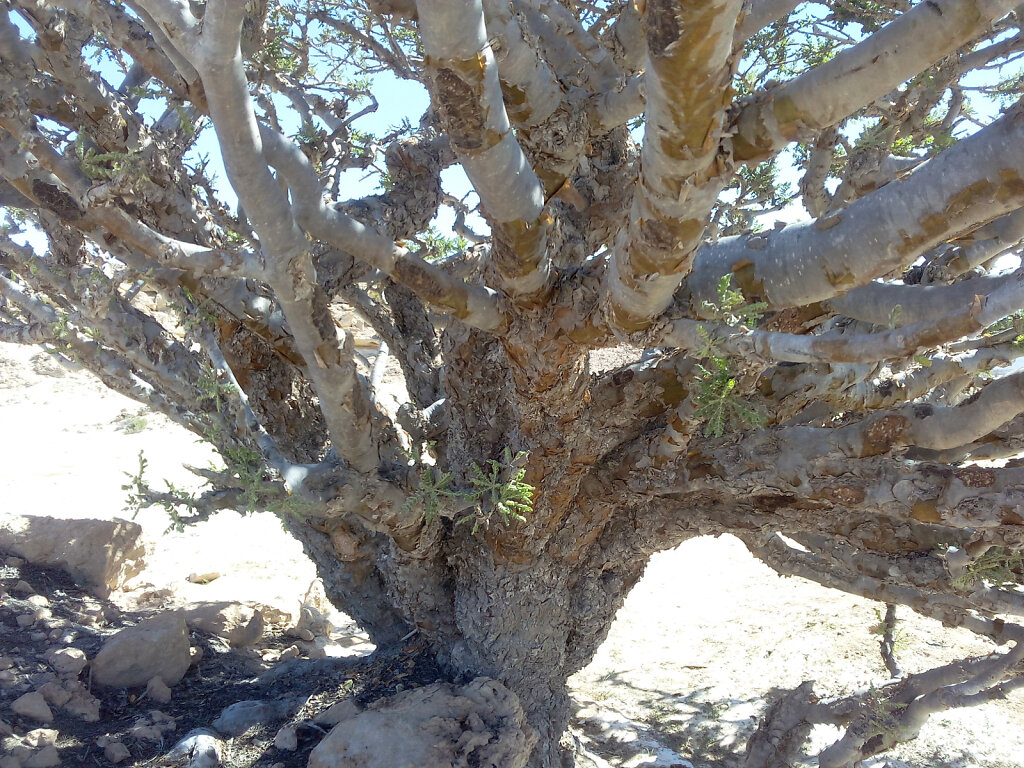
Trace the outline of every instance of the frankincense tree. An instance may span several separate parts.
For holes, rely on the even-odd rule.
[[[818,757],[820,766],[850,766],[913,736],[930,713],[989,700],[1023,684],[1021,553],[1024,535],[1024,377],[1013,365],[1024,350],[1024,274],[1017,259],[1024,234],[1024,112],[1020,103],[1024,16],[1017,0],[363,0],[5,0],[0,13],[0,199],[7,216],[0,242],[0,339],[47,346],[210,441],[226,460],[201,496],[156,491],[137,477],[135,503],[164,503],[182,525],[224,508],[277,509],[316,563],[332,598],[384,646],[417,631],[451,680],[488,676],[512,693],[525,715],[499,764],[550,768],[571,759],[559,744],[569,713],[565,679],[588,663],[651,554],[701,534],[732,533],[772,568],[971,629],[1002,647],[991,656],[906,676],[891,657],[892,682],[836,701],[818,700],[807,683],[770,706],[747,748],[747,767],[790,765],[815,722],[844,726],[843,735]],[[404,374],[405,404],[389,413],[340,319],[354,311],[371,325]],[[429,90],[429,108],[388,130],[367,131],[361,120],[404,90],[385,81]],[[627,365],[592,373],[590,354],[617,345],[642,350]],[[477,764],[497,764],[492,745],[469,744]],[[156,291],[168,310],[139,300]],[[222,160],[226,183],[209,170]]]

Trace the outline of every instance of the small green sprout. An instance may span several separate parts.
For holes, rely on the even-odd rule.
[[[705,314],[711,318],[733,325],[739,325],[747,327],[754,327],[768,308],[767,303],[763,302],[748,303],[742,292],[732,286],[732,274],[726,274],[721,277],[717,284],[717,291],[718,301],[714,303],[706,301],[702,302],[702,308]]]
[[[505,447],[502,457],[503,461],[489,460],[487,471],[474,463],[471,469],[470,482],[474,490],[473,496],[479,499],[484,517],[488,517],[493,512],[497,512],[506,526],[511,525],[512,521],[526,522],[526,515],[532,512],[534,487],[524,481],[526,471],[523,465],[528,454],[519,451],[514,458],[509,448]],[[466,516],[459,520],[458,525],[467,522],[473,516]],[[473,530],[477,530],[480,520],[475,520]]]
[[[711,368],[698,363],[697,390],[694,396],[695,416],[705,422],[704,437],[721,437],[725,432],[727,427],[740,429],[744,425],[758,427],[764,426],[767,422],[766,416],[755,406],[747,402],[735,392],[737,382],[731,364],[723,358],[713,357],[710,361]]]

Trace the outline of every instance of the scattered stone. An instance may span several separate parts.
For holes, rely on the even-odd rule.
[[[34,594],[27,597],[25,601],[26,602],[36,607],[46,607],[50,605],[49,599],[42,595],[38,594]]]
[[[92,662],[92,678],[97,684],[113,687],[131,687],[144,685],[155,676],[160,676],[167,685],[172,686],[180,681],[191,665],[188,632],[183,610],[176,610],[163,613],[120,631],[107,640]]]
[[[23,739],[24,743],[31,747],[42,747],[55,745],[58,734],[57,730],[53,729],[39,728],[28,732]]]
[[[233,647],[241,647],[252,645],[262,636],[265,625],[264,617],[260,610],[243,604],[230,602],[193,603],[185,608],[186,621],[189,628],[215,635],[224,639]]]
[[[4,564],[7,566],[13,568],[20,568],[25,565],[25,560],[21,558],[13,556],[5,557]]]
[[[295,625],[286,630],[285,634],[298,638],[307,642],[312,642],[315,637],[329,637],[334,627],[322,612],[313,606],[303,605],[300,610],[299,617]]]
[[[6,688],[15,684],[17,679],[12,669],[0,670],[0,687]]]
[[[292,637],[296,637],[307,642],[312,642],[315,636],[310,629],[303,627],[293,627],[285,632]]]
[[[74,630],[62,629],[58,639],[61,645],[69,645],[77,639],[78,633]]]
[[[279,658],[280,661],[284,661],[300,657],[301,652],[298,646],[293,644],[289,647],[280,653]]]
[[[54,768],[61,765],[60,756],[55,746],[47,746],[33,754],[22,762],[23,768]]]
[[[24,629],[34,624],[36,620],[34,615],[30,613],[22,614],[16,617],[16,622],[19,627]]]
[[[88,663],[84,652],[76,648],[62,648],[49,651],[46,655],[46,659],[56,672],[62,675],[77,676]]]
[[[332,726],[356,716],[363,710],[351,699],[345,699],[334,704],[314,718],[314,722],[323,726]]]
[[[157,742],[162,741],[167,733],[172,733],[176,728],[176,722],[174,718],[158,710],[152,710],[147,716],[139,719],[131,730],[131,735],[136,739]]]
[[[90,693],[77,679],[67,686],[70,693],[70,698],[63,706],[64,711],[86,722],[98,722],[100,718],[100,701]]]
[[[220,764],[224,743],[218,736],[206,729],[197,729],[190,732],[175,744],[167,756],[171,760],[179,761],[189,757],[188,768],[217,768]]]
[[[217,719],[213,721],[212,726],[219,732],[232,737],[240,735],[250,728],[254,726],[282,718],[292,713],[300,701],[287,699],[278,701],[249,700],[235,703],[225,708]]]
[[[278,731],[273,742],[275,748],[284,751],[296,751],[298,743],[297,732],[295,726],[290,725],[282,728]]]
[[[19,580],[10,591],[14,594],[29,595],[36,593],[35,592],[34,588],[27,582],[23,580]]]
[[[51,681],[41,686],[38,690],[50,705],[61,707],[71,699],[71,693],[64,689],[59,683]]]
[[[14,662],[12,658],[8,656],[0,656],[0,670],[6,670],[11,668],[14,666]]]
[[[130,751],[124,744],[119,741],[114,741],[106,744],[104,748],[104,756],[111,763],[116,764],[128,759],[131,755]]]
[[[24,694],[11,704],[11,709],[17,714],[44,723],[49,723],[53,721],[53,713],[42,694],[37,691]]]
[[[78,583],[104,598],[142,570],[145,550],[141,537],[142,529],[137,523],[120,520],[60,519],[41,516],[21,516],[16,515],[4,519],[0,524],[0,548],[11,552],[33,564],[62,568]]]
[[[172,691],[163,681],[161,677],[154,677],[147,683],[146,692],[146,697],[151,700],[158,703],[167,703],[171,701],[172,695]]]
[[[408,691],[378,702],[356,716],[341,722],[313,749],[308,762],[308,768],[341,768],[356,765],[366,768],[440,768],[455,765],[492,765],[507,768],[524,768],[536,739],[515,696],[498,682],[487,678],[478,678],[461,687],[444,684],[436,684]]]
[[[0,768],[23,768],[19,759],[11,754],[7,756],[0,757]]]
[[[201,573],[190,573],[186,578],[187,582],[203,585],[207,584],[221,577],[221,573],[214,571]]]
[[[40,641],[45,640],[47,636],[47,633],[40,631],[35,631],[30,634],[30,639],[37,642]]]
[[[10,736],[14,733],[13,729],[10,724],[3,720],[0,720],[0,738]]]

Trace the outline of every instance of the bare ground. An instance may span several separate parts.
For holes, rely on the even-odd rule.
[[[767,699],[810,678],[821,696],[845,694],[887,680],[874,631],[879,606],[796,579],[782,579],[749,556],[738,541],[725,537],[692,541],[653,560],[592,664],[570,681],[580,706],[578,734],[593,752],[613,765],[628,768],[659,765],[733,766]],[[139,450],[145,451],[151,480],[165,478],[179,487],[197,484],[181,463],[204,465],[214,459],[212,451],[166,419],[106,390],[85,373],[69,373],[37,349],[0,344],[0,513],[109,518],[123,515],[125,473],[136,470]],[[226,513],[184,534],[165,533],[167,521],[160,510],[147,510],[138,519],[157,546],[132,593],[115,596],[110,620],[132,623],[136,609],[203,600],[257,601],[287,614],[295,612],[316,576],[313,567],[272,516]],[[1010,699],[934,718],[916,741],[864,765],[897,768],[1013,768],[1024,765],[1024,696],[1019,692]],[[175,690],[177,738],[195,724],[208,724],[215,709],[249,695],[241,686],[275,662],[212,650],[205,677]],[[912,672],[992,649],[989,643],[903,611],[900,661]],[[372,695],[416,681],[415,664],[410,653],[373,665],[356,660],[330,662],[334,670],[310,706],[325,706],[331,696]],[[268,745],[273,732],[253,734],[236,745],[232,765],[301,765],[317,734],[300,734],[300,750],[285,754]],[[150,708],[144,701],[103,701],[103,720],[87,733],[66,732],[97,765],[107,764],[89,746],[99,732],[117,732]],[[371,649],[343,615],[335,615],[332,653],[356,654]],[[34,578],[52,593],[74,596],[73,588],[42,572]],[[0,646],[25,642],[24,633],[6,623]],[[283,649],[291,641],[271,632],[259,652]],[[207,585],[188,581],[190,573],[221,573]],[[823,729],[812,734],[820,747],[836,736]],[[7,719],[8,694],[0,688],[0,719]],[[193,635],[194,645],[215,642]]]

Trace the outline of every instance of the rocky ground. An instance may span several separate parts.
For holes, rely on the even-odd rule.
[[[310,752],[333,726],[384,695],[406,695],[433,675],[413,645],[389,657],[367,656],[372,648],[349,620],[324,601],[310,564],[272,516],[222,515],[182,535],[167,531],[162,511],[140,513],[138,536],[150,549],[140,553],[122,542],[120,564],[72,568],[78,580],[7,550],[0,555],[0,768],[42,768],[53,765],[307,766]],[[748,556],[737,540],[698,539],[654,559],[593,663],[570,681],[580,707],[575,736],[592,752],[595,766],[733,766],[766,701],[806,679],[816,680],[819,695],[838,695],[886,681],[877,643],[877,605],[796,580],[780,578]],[[125,472],[134,472],[142,449],[152,477],[185,486],[194,482],[181,463],[202,465],[213,458],[205,447],[163,418],[107,391],[85,374],[66,372],[53,358],[31,349],[0,344],[0,528],[16,529],[23,515],[110,520],[123,515]],[[897,768],[1009,768],[1024,765],[1024,695],[935,718],[918,739],[892,755],[864,764]],[[990,648],[967,633],[902,613],[899,658],[911,673]],[[158,674],[137,652],[100,653],[117,632],[148,637],[159,629],[161,654],[152,663],[171,663]],[[139,662],[134,680],[117,679],[128,656]],[[179,674],[169,689],[150,680]],[[136,529],[121,523],[117,534],[131,539]],[[833,734],[819,729],[814,742],[824,745]],[[78,547],[90,537],[76,534]]]

